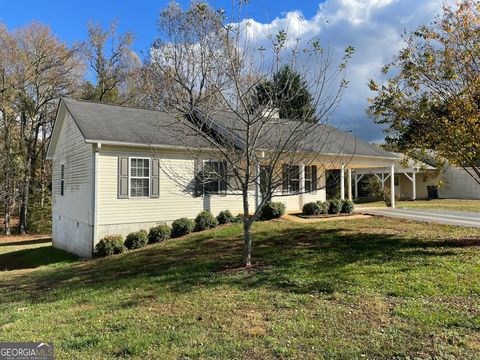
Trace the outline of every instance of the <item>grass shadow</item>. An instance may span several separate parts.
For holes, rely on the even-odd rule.
[[[0,254],[0,271],[6,271],[24,269],[32,269],[41,266],[67,262],[73,262],[79,259],[78,257],[61,250],[57,249],[52,246],[47,246],[30,249],[25,249],[2,254]]]
[[[0,242],[0,247],[16,246],[31,245],[49,243],[53,240],[51,239],[53,238],[49,237],[47,238],[43,238],[28,240],[21,241],[5,242]]]
[[[30,297],[32,302],[55,301],[57,297],[65,296],[65,291],[74,292],[114,290],[141,278],[153,286],[160,287],[174,293],[187,293],[199,287],[215,287],[226,285],[242,288],[262,287],[297,293],[332,293],[336,291],[345,291],[355,283],[357,274],[355,265],[368,266],[392,264],[391,269],[396,269],[418,259],[421,254],[435,256],[453,256],[453,247],[479,246],[480,239],[471,239],[467,245],[459,239],[430,241],[414,237],[407,238],[399,234],[375,233],[364,233],[353,231],[352,227],[324,227],[312,224],[273,223],[255,226],[253,257],[257,266],[250,270],[239,269],[242,251],[242,230],[240,225],[225,227],[180,239],[173,239],[166,242],[116,256],[79,262],[68,266],[17,276],[2,283],[4,290],[15,289],[21,284],[26,297]],[[46,257],[44,265],[67,260],[64,255],[53,256],[51,251],[61,251],[46,247],[35,250],[30,256],[38,258]],[[26,252],[19,251],[7,255],[11,256],[26,256]],[[23,261],[24,266],[32,266],[32,261]],[[0,264],[4,264],[5,258],[0,257]]]

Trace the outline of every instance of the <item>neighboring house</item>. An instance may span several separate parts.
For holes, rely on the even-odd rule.
[[[107,234],[124,234],[163,223],[169,223],[180,217],[192,218],[205,208],[215,214],[227,208],[235,214],[242,212],[242,200],[240,196],[228,193],[220,181],[211,183],[209,194],[198,193],[195,186],[182,186],[164,171],[164,167],[174,167],[183,170],[182,177],[195,182],[195,160],[182,142],[177,139],[173,122],[180,122],[167,113],[136,108],[118,106],[68,99],[61,99],[47,156],[52,162],[52,221],[54,246],[84,257],[91,257],[96,243]],[[398,158],[394,155],[338,130],[327,127],[332,144],[323,156],[324,160],[333,155],[338,159],[342,174],[347,170],[350,180],[353,168],[388,167],[393,170],[392,166]],[[272,199],[285,203],[288,211],[300,210],[305,202],[325,200],[324,174],[320,173],[321,158],[317,167],[314,163],[308,167],[301,164],[293,165],[298,175],[285,181],[282,191]],[[201,136],[191,136],[189,144],[198,148],[209,147]],[[219,127],[231,120],[226,113],[213,119]],[[252,191],[252,205],[259,202],[259,191]],[[342,197],[345,198],[345,187],[342,181]],[[298,194],[298,188],[307,189],[305,193]],[[352,197],[350,188],[348,198]]]
[[[474,174],[473,169],[469,169],[469,173],[464,169],[447,164],[439,175],[442,183],[439,189],[439,197],[442,198],[465,199],[476,199],[480,200],[480,185],[470,174]]]
[[[395,163],[395,167],[394,184],[396,197],[400,199],[423,199],[428,198],[428,191],[427,187],[432,186],[438,187],[438,197],[449,199],[480,199],[480,186],[466,170],[452,166],[447,164],[438,169],[430,164],[412,158],[400,153],[395,153],[399,159]],[[367,169],[356,169],[354,175],[355,197],[357,197],[358,191],[358,183],[366,174],[374,174],[380,182],[381,186],[390,189],[391,187],[389,168],[371,168]]]

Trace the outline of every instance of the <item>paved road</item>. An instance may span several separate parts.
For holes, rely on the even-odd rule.
[[[394,209],[386,208],[374,208],[370,209],[365,208],[356,210],[361,213],[384,216],[419,221],[430,222],[450,225],[454,225],[468,227],[480,227],[480,213],[455,211],[418,209],[412,209],[398,208]]]

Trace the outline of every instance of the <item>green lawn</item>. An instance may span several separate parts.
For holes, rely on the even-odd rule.
[[[0,272],[6,270],[13,270],[35,268],[40,266],[66,262],[72,262],[78,259],[77,257],[56,249],[51,246],[51,239],[47,237],[41,237],[22,240],[20,236],[15,236],[6,241],[7,237],[0,237]]]
[[[241,226],[229,226],[152,246],[124,254],[101,259],[72,262],[68,256],[41,267],[0,272],[0,341],[54,341],[58,359],[101,359],[106,358],[169,359],[213,358],[228,359],[326,358],[331,359],[433,359],[478,359],[480,350],[480,230],[381,218],[306,224],[276,221],[255,224],[254,267],[246,271],[238,267],[241,255]]]
[[[459,211],[480,212],[480,200],[447,199],[436,199],[432,200],[426,200],[404,201],[397,201],[395,205],[399,208],[424,209],[450,210]],[[357,206],[366,207],[386,207],[385,202],[381,201],[375,202],[358,204]]]

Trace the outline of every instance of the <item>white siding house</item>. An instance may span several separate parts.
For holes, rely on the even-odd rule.
[[[209,210],[214,214],[226,209],[235,214],[242,212],[242,197],[227,192],[198,196],[192,187],[183,185],[170,176],[164,169],[175,168],[182,178],[195,180],[195,160],[185,148],[175,140],[167,126],[158,127],[159,122],[165,124],[172,120],[166,113],[135,108],[102,104],[61,98],[47,158],[53,161],[52,187],[53,191],[53,242],[54,246],[87,258],[93,254],[95,244],[107,234],[124,234],[163,223],[169,223],[180,217],[194,218],[201,210]],[[355,148],[355,153],[344,153],[345,163],[341,171],[349,171],[353,168],[366,167],[390,167],[398,157],[335,129],[336,134],[341,140]],[[324,173],[317,173],[317,189],[307,193],[284,196],[273,195],[273,200],[285,203],[288,211],[299,211],[305,202],[325,200]],[[305,179],[305,173],[302,166],[302,186],[312,179]],[[256,192],[252,190],[251,204],[256,202]],[[196,146],[204,146],[200,138]],[[318,166],[323,160],[320,156]]]

